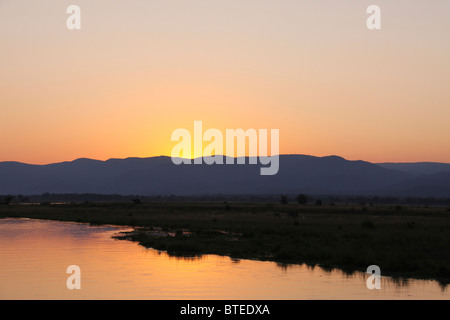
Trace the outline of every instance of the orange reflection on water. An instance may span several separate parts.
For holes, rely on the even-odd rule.
[[[400,285],[389,278],[382,278],[382,290],[368,290],[365,285],[365,274],[359,272],[349,276],[338,270],[327,272],[318,267],[312,268],[305,265],[284,266],[271,262],[244,260],[233,260],[227,257],[210,255],[194,258],[185,258],[173,257],[155,250],[144,248],[133,242],[115,240],[110,237],[121,229],[113,226],[99,226],[95,227],[84,224],[23,219],[5,219],[0,221],[0,299],[450,299],[449,290],[439,286],[437,282],[411,280],[405,285]],[[81,269],[81,290],[68,290],[65,282],[69,276],[66,272],[68,265],[78,265]]]

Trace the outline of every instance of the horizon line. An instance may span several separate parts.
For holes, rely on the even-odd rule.
[[[171,158],[171,156],[165,155],[159,155],[157,156],[153,156],[143,157],[133,156],[121,158],[119,157],[114,157],[103,160],[92,158],[86,157],[82,157],[76,158],[72,160],[66,160],[48,163],[39,164],[35,163],[30,163],[18,161],[10,160],[0,161],[0,164],[5,163],[14,163],[27,165],[40,166],[45,166],[49,165],[66,163],[70,163],[81,160],[86,160],[102,162],[117,160],[139,159],[162,158]],[[280,157],[285,156],[303,156],[317,158],[327,158],[334,157],[343,159],[343,160],[355,162],[360,161],[366,162],[374,164],[406,164],[429,163],[450,164],[450,162],[428,161],[395,161],[373,162],[367,160],[359,159],[348,159],[342,156],[337,155],[333,154],[324,156],[319,156],[304,154],[286,153],[288,154],[284,154],[272,155]],[[246,156],[234,156],[234,157],[223,155],[214,155],[212,156],[201,156],[189,158],[177,157],[175,158],[182,159],[188,159],[192,160],[200,158],[207,158],[216,156],[221,157],[219,156],[237,159],[240,158],[259,158],[259,156],[254,157]],[[272,157],[271,155],[266,157]]]

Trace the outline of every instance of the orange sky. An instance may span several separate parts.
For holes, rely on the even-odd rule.
[[[388,161],[431,161],[450,162],[450,80],[449,1],[338,1],[238,0],[216,1],[199,0],[143,1],[46,1],[0,0],[0,135],[2,139],[0,161],[17,161],[43,164],[85,157],[99,159],[169,155],[175,143],[170,140],[172,131],[178,128],[193,129],[194,120],[202,120],[204,129],[249,128],[280,129],[280,154],[296,153],[322,156],[334,154],[350,159],[361,159],[375,162]],[[371,31],[366,28],[366,7],[376,2],[382,8],[382,31]],[[70,32],[66,27],[66,7],[75,2],[82,10],[82,30]]]

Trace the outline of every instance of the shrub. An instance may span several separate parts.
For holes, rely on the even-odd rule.
[[[303,194],[299,194],[297,197],[297,202],[302,205],[306,204],[308,199],[307,200],[307,196]]]

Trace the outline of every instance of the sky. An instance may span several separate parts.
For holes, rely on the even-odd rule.
[[[347,159],[380,162],[450,161],[450,0],[370,0],[130,0],[124,1],[88,0],[0,0],[0,160],[42,164],[73,160],[82,157],[104,160],[111,158],[169,156],[176,143],[171,141],[171,133],[179,127],[193,131],[194,120],[202,120],[203,128],[232,129],[280,129],[280,154],[338,155]],[[66,28],[67,6],[75,4],[81,8],[81,30],[70,30]],[[381,30],[368,30],[366,8],[373,3],[381,8]]]

